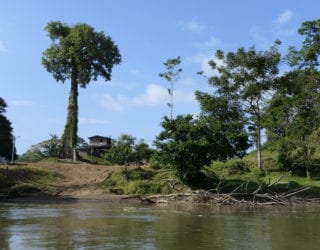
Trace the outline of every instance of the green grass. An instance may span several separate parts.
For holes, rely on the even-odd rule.
[[[314,176],[312,180],[305,177],[294,176],[291,172],[285,171],[277,164],[278,153],[274,151],[263,150],[262,154],[263,158],[263,171],[257,169],[256,158],[256,152],[252,152],[242,159],[235,159],[224,162],[214,162],[209,166],[203,168],[203,172],[206,176],[203,181],[207,183],[205,189],[215,189],[221,180],[219,192],[224,193],[231,192],[237,188],[237,192],[252,192],[262,185],[261,192],[287,193],[302,187],[312,187],[307,191],[299,195],[306,197],[320,197],[320,177]],[[177,178],[171,169],[156,169],[148,167],[142,167],[128,168],[122,167],[118,171],[114,171],[100,186],[116,194],[165,194],[188,191],[191,188],[177,181]],[[50,185],[57,176],[53,171],[25,166],[21,166],[9,166],[8,172],[6,172],[6,166],[0,166],[0,195],[5,193],[15,196],[27,193],[44,193],[50,190]],[[57,159],[46,159],[45,161],[53,162],[58,164],[64,162]],[[271,188],[267,187],[271,185]]]
[[[50,190],[49,184],[57,177],[55,173],[51,171],[32,167],[20,166],[9,166],[7,170],[4,166],[0,168],[0,194],[6,194],[14,197],[21,196],[24,194],[46,192]]]
[[[243,184],[238,190],[242,192],[253,192],[261,186],[261,192],[289,193],[299,188],[306,187],[310,187],[310,189],[298,195],[305,197],[320,197],[320,178],[315,176],[312,180],[305,177],[294,176],[291,172],[282,170],[278,165],[275,166],[270,163],[270,165],[262,170],[257,169],[256,165],[253,164],[255,155],[252,153],[242,159],[232,160],[225,162],[214,162],[209,166],[205,167],[203,170],[204,174],[212,179],[211,187],[216,188],[220,181],[220,192],[231,192],[242,184]],[[269,159],[269,162],[276,161],[277,154],[273,152],[265,152],[265,159]]]
[[[236,159],[223,162],[213,162],[210,166],[204,167],[202,172],[208,177],[206,189],[215,189],[221,180],[219,188],[219,192],[224,193],[233,192],[236,188],[238,192],[253,192],[259,188],[260,192],[271,192],[282,194],[289,193],[301,187],[310,187],[309,190],[298,195],[305,197],[320,197],[320,178],[309,179],[304,177],[293,176],[291,172],[282,170],[277,163],[277,152],[264,150],[262,155],[264,164],[263,170],[258,170],[256,164],[256,153],[252,152],[242,159]],[[146,167],[142,168],[137,168],[126,171],[124,170],[115,172],[104,181],[103,187],[117,194],[166,194],[176,192],[190,190],[190,188],[180,183],[174,186],[175,189],[171,188],[177,179],[171,169],[155,169]]]
[[[180,183],[175,185],[175,190],[170,185],[170,183],[174,183],[176,180],[172,171],[170,170],[156,170],[146,167],[142,168],[138,168],[127,170],[118,171],[113,173],[103,182],[102,186],[107,189],[114,193],[119,194],[167,194],[179,191],[188,188]]]
[[[104,165],[110,165],[110,163],[102,157],[98,157],[93,155],[94,156],[91,156],[85,153],[80,153],[80,158],[81,156],[82,160],[95,164]]]
[[[266,149],[262,149],[261,155],[262,157],[262,161],[263,169],[268,170],[279,170],[281,166],[280,165],[278,162],[278,152],[274,150],[275,151],[271,151]],[[255,168],[257,165],[257,153],[256,151],[252,151],[242,159],[242,160],[247,162],[250,166],[251,167]]]

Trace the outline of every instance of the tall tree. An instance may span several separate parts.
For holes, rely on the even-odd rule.
[[[320,64],[319,60],[320,50],[320,19],[316,20],[308,21],[303,22],[297,32],[304,37],[301,48],[290,47],[287,59],[289,63],[294,69],[281,77],[278,82],[276,92],[272,99],[268,108],[270,121],[268,124],[268,135],[279,148],[280,154],[280,160],[284,166],[294,170],[298,169],[300,170],[304,169],[307,176],[309,176],[311,167],[318,161],[316,152],[318,149],[318,144],[320,137],[320,131],[319,127],[320,121],[320,116],[319,112],[320,106],[320,76],[318,68]]]
[[[0,157],[3,157],[8,160],[12,160],[12,154],[14,154],[13,157],[16,158],[14,145],[13,144],[14,137],[12,133],[12,131],[11,122],[6,118],[4,114],[6,111],[7,105],[4,99],[0,97]]]
[[[298,30],[299,34],[305,37],[301,49],[299,50],[292,46],[289,48],[289,52],[287,56],[291,66],[298,66],[299,68],[314,69],[319,66],[319,60],[318,58],[320,54],[320,19],[316,20],[308,21],[303,22],[301,26]]]
[[[51,73],[56,80],[64,82],[68,79],[72,80],[69,98],[67,119],[63,135],[63,148],[64,156],[72,156],[75,161],[77,156],[76,150],[78,123],[78,86],[85,88],[91,80],[96,80],[100,76],[107,81],[111,81],[111,75],[113,66],[121,62],[121,56],[117,46],[110,37],[105,35],[104,32],[97,32],[90,26],[86,24],[78,24],[70,26],[57,21],[49,22],[45,28],[49,36],[52,41],[52,45],[43,52],[42,59],[42,63],[46,70]]]
[[[162,73],[159,74],[160,77],[165,79],[169,84],[168,92],[170,97],[170,100],[168,104],[170,111],[170,118],[173,119],[173,104],[174,90],[173,88],[174,84],[179,78],[182,71],[182,69],[180,68],[176,68],[180,65],[181,61],[180,56],[176,57],[178,58],[169,59],[164,63],[163,63],[166,67],[166,71]]]
[[[230,52],[225,55],[223,51],[218,50],[215,55],[216,59],[220,60],[224,63],[218,65],[212,59],[209,63],[213,69],[218,71],[219,75],[210,78],[209,82],[216,90],[217,95],[225,97],[239,102],[248,119],[248,128],[255,143],[257,151],[257,165],[260,170],[262,168],[261,145],[261,131],[263,128],[263,109],[266,104],[266,99],[270,90],[274,83],[278,73],[278,65],[280,61],[280,54],[278,51],[279,41],[277,41],[269,50],[257,52],[253,46],[248,50],[241,48],[234,52]]]
[[[320,76],[319,72],[313,70],[306,69],[302,70],[295,70],[284,75],[279,80],[277,89],[268,107],[268,118],[269,120],[267,128],[271,143],[279,147],[280,161],[286,168],[299,171],[304,170],[307,176],[309,176],[312,165],[318,160],[316,152],[320,136],[320,116],[319,112],[320,106],[320,90],[319,86]]]

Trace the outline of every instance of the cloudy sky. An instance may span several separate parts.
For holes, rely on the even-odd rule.
[[[181,56],[183,71],[179,80],[175,85],[174,100],[174,114],[198,113],[199,107],[194,97],[195,90],[212,91],[203,77],[199,76],[195,73],[202,70],[208,75],[214,74],[207,63],[212,57],[215,50],[233,51],[240,47],[249,47],[255,45],[258,50],[267,49],[277,38],[282,41],[281,51],[285,53],[289,45],[300,45],[302,39],[296,32],[302,21],[319,19],[320,2],[316,0],[312,1],[266,0],[223,1],[203,0],[116,0],[58,0],[52,1],[26,0],[0,0],[0,96],[6,100],[8,107],[6,115],[12,123],[17,141],[17,149],[19,154],[23,153],[32,145],[49,138],[49,134],[62,134],[66,118],[66,112],[69,90],[69,81],[63,84],[54,80],[41,64],[41,53],[51,44],[44,28],[49,21],[59,21],[72,25],[78,23],[86,23],[94,27],[96,31],[103,31],[112,37],[119,47],[123,60],[120,66],[115,66],[111,82],[100,80],[91,83],[84,89],[80,89],[79,102],[79,135],[84,138],[94,135],[110,136],[116,138],[122,134],[130,134],[138,138],[142,138],[151,144],[156,135],[161,131],[160,123],[163,116],[169,115],[167,84],[158,74],[165,70],[163,63],[169,58]]]

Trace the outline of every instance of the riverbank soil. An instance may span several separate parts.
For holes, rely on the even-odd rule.
[[[0,173],[3,176],[7,175],[7,179],[9,183],[15,184],[15,186],[23,185],[27,184],[32,185],[36,188],[38,187],[38,192],[30,192],[31,195],[24,193],[13,194],[12,196],[45,196],[63,198],[88,199],[119,199],[116,195],[109,193],[107,189],[101,187],[102,182],[115,171],[119,171],[123,168],[120,166],[107,166],[97,165],[79,162],[54,162],[38,161],[40,162],[24,163],[20,163],[16,165],[1,166]],[[11,189],[11,193],[14,187]]]

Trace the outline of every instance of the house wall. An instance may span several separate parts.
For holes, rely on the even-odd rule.
[[[111,138],[100,138],[96,137],[98,138],[91,138],[89,142],[90,145],[111,145]]]

